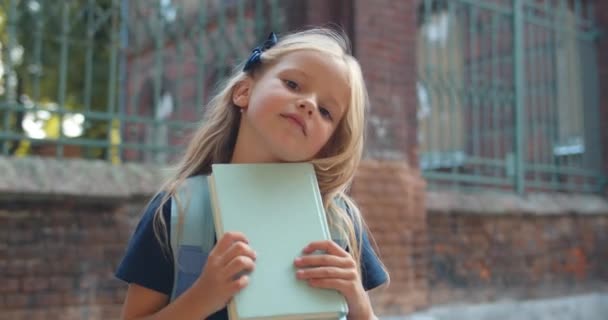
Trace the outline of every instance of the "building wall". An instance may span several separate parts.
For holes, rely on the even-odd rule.
[[[415,53],[416,29],[416,7],[414,1],[393,1],[387,0],[371,1],[355,0],[354,37],[356,46],[355,53],[362,66],[369,90],[371,106],[368,116],[368,132],[367,157],[372,159],[393,160],[405,160],[412,168],[416,168],[418,161],[416,135],[417,128],[416,75]]]
[[[365,161],[361,166],[353,183],[352,194],[358,204],[377,245],[378,252],[390,275],[390,284],[373,291],[371,296],[376,312],[383,315],[401,315],[428,306],[427,269],[428,262],[427,249],[427,229],[425,208],[425,184],[417,169],[413,169],[402,163],[383,161]]]
[[[608,202],[598,197],[577,195],[547,195],[524,198],[501,195],[494,196],[431,192],[427,194],[428,270],[429,305],[464,303],[481,303],[508,299],[520,300],[558,297],[583,293],[604,292],[608,291],[608,252],[603,245],[608,239]]]
[[[40,202],[36,201],[4,202],[0,203],[0,243],[6,244],[0,251],[0,266],[2,270],[0,296],[0,319],[118,319],[120,315],[120,305],[124,299],[125,285],[111,277],[122,254],[145,201],[126,202],[119,206],[81,203],[78,199],[65,201],[47,200]]]

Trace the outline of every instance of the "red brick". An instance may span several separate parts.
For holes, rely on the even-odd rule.
[[[4,302],[7,307],[8,310],[13,309],[19,309],[28,307],[29,303],[29,296],[26,294],[20,293],[16,293],[18,294],[5,294],[4,297]]]
[[[45,290],[49,288],[49,281],[47,278],[37,277],[27,277],[22,279],[22,289],[23,291],[28,293],[32,292],[36,292]]]
[[[50,288],[54,291],[62,292],[66,292],[71,290],[74,289],[74,279],[70,277],[51,277],[50,282]]]
[[[41,307],[57,307],[61,306],[65,304],[63,294],[56,292],[50,293],[37,293],[32,295],[32,298],[36,306]]]
[[[0,278],[0,284],[1,282],[0,289],[0,294],[11,293],[15,293],[19,292],[19,287],[20,289],[18,278]]]

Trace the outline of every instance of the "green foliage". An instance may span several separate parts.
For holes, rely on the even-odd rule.
[[[21,93],[26,95],[40,106],[45,102],[58,102],[64,109],[76,112],[90,111],[107,112],[110,98],[109,85],[117,86],[110,78],[111,70],[110,56],[119,43],[112,43],[119,32],[118,16],[119,2],[110,0],[73,0],[57,1],[35,0],[0,0],[0,40],[2,44],[3,65],[7,71],[7,64],[11,64],[20,82]],[[109,122],[100,120],[93,122],[88,119],[85,125],[84,138],[106,139]],[[21,59],[9,59],[9,54],[15,48],[22,49]],[[16,125],[11,131],[16,132],[20,129]],[[98,150],[94,155],[101,155]]]

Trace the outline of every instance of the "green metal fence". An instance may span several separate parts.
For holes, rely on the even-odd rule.
[[[274,0],[152,0],[148,1],[108,0],[0,0],[0,42],[1,46],[0,87],[0,153],[5,155],[71,157],[102,159],[114,162],[131,161],[166,163],[178,154],[179,146],[194,126],[214,86],[247,51],[271,30],[285,31],[290,2]],[[606,180],[601,174],[596,57],[597,28],[594,21],[593,1],[503,0],[420,0],[417,51],[421,166],[432,187],[475,188],[489,187],[523,192],[531,190],[598,191]]]
[[[417,51],[421,166],[432,187],[511,189],[518,192],[551,190],[597,192],[606,181],[601,174],[596,43],[599,34],[594,21],[593,1],[497,0],[480,1],[468,0],[424,0],[419,6],[419,29]]]
[[[212,84],[223,79],[233,65],[271,30],[283,31],[284,5],[277,0],[248,1],[244,0],[221,1],[203,0],[68,0],[58,1],[36,0],[0,0],[0,40],[2,47],[0,106],[0,152],[6,155],[99,158],[117,163],[123,161],[166,162],[180,150],[174,146],[184,139],[200,118],[202,107],[214,88]]]

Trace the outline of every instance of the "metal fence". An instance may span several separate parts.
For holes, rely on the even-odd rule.
[[[74,0],[54,1],[32,0],[1,0],[0,5],[0,40],[2,47],[0,106],[0,151],[4,155],[100,158],[114,162],[131,161],[166,163],[179,149],[175,146],[184,139],[200,118],[202,107],[214,88],[213,84],[223,79],[233,65],[271,30],[281,31],[283,27],[283,5],[277,0],[250,1],[184,0],[130,1],[126,0]]]
[[[166,163],[179,152],[179,147],[196,122],[216,83],[226,75],[232,65],[270,30],[285,31],[290,2],[274,0],[165,0],[143,1],[113,0],[0,0],[1,83],[0,88],[0,153],[6,155],[100,158],[115,163],[130,161]],[[478,188],[490,187],[517,191],[548,190],[597,192],[605,181],[600,169],[600,154],[596,54],[597,28],[594,21],[593,1],[516,0],[419,0],[417,53],[421,167],[431,187]]]
[[[597,192],[605,181],[601,173],[601,147],[599,139],[597,52],[596,42],[599,35],[594,19],[593,1],[505,0],[424,0],[419,7],[419,29],[417,49],[421,168],[433,187],[513,189],[518,192],[551,190]]]

